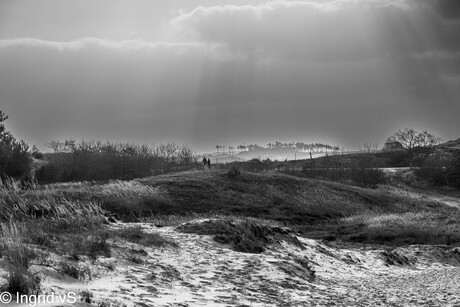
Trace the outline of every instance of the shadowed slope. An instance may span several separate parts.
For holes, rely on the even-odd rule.
[[[367,211],[376,211],[398,213],[409,212],[415,209],[420,210],[433,208],[438,205],[428,201],[422,202],[395,193],[391,191],[380,189],[375,190],[353,187],[341,184],[311,179],[300,178],[284,174],[273,173],[265,174],[245,172],[235,180],[228,178],[225,171],[196,171],[163,176],[145,178],[137,181],[159,190],[161,194],[175,209],[175,214],[200,213],[214,213],[250,216],[293,223],[305,223],[353,215]],[[159,207],[153,206],[151,210],[155,213],[163,213]]]

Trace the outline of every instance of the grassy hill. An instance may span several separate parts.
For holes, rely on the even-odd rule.
[[[402,189],[384,186],[376,189],[363,188],[325,181],[298,177],[279,173],[257,173],[245,172],[233,179],[228,176],[226,170],[201,170],[151,177],[127,182],[117,181],[105,184],[81,183],[55,184],[37,188],[36,190],[4,191],[0,192],[0,219],[7,220],[12,217],[22,219],[32,216],[37,216],[42,218],[53,217],[64,212],[69,216],[79,216],[80,211],[88,215],[99,212],[94,208],[99,206],[109,214],[116,214],[121,220],[129,221],[170,219],[171,216],[186,218],[192,216],[226,215],[257,218],[275,221],[288,225],[308,236],[349,241],[362,241],[390,243],[441,243],[449,236],[454,242],[460,242],[459,224],[460,216],[458,208],[449,206],[429,197],[415,196]]]
[[[61,284],[65,276],[74,286],[77,279],[86,290],[87,283],[110,271],[117,276],[123,270],[131,280],[131,267],[136,264],[135,272],[144,271],[147,267],[169,269],[166,276],[179,276],[188,270],[182,266],[184,251],[194,251],[189,255],[195,259],[204,255],[200,248],[219,259],[229,253],[228,247],[240,253],[261,253],[274,246],[284,248],[282,242],[292,246],[281,252],[279,258],[292,257],[294,249],[303,255],[307,249],[318,259],[338,253],[338,247],[345,246],[347,251],[337,256],[350,265],[348,251],[356,244],[373,249],[388,248],[378,256],[380,262],[410,261],[394,252],[394,247],[412,244],[446,244],[460,246],[460,198],[443,199],[433,194],[396,186],[380,186],[374,189],[362,188],[333,182],[304,178],[274,172],[254,173],[245,170],[234,176],[225,169],[207,169],[183,172],[128,181],[61,183],[31,187],[25,190],[13,185],[8,187],[0,186],[0,286],[3,291],[25,294],[32,293],[43,286],[48,287],[53,275],[56,284]],[[159,265],[158,259],[171,259],[161,254],[168,248],[181,248],[180,252],[174,252],[180,272],[172,266]],[[314,274],[307,262],[294,258],[304,268],[299,276],[313,280]],[[159,272],[155,271],[149,277],[169,287],[171,280],[157,280]],[[441,246],[450,256],[459,254],[456,248]],[[211,241],[207,238],[191,241],[193,234],[214,236]],[[36,278],[38,267],[46,278],[45,282]],[[91,301],[88,293],[83,291],[79,294],[86,302]],[[199,262],[205,265],[208,273],[210,262]],[[270,259],[269,263],[273,263],[273,254],[266,254]],[[127,280],[116,280],[117,287]],[[325,263],[314,261],[319,268]],[[230,262],[226,262],[219,267],[228,267]],[[361,267],[361,262],[351,262]],[[363,256],[362,249],[356,253]],[[234,256],[240,260],[241,254]]]
[[[181,220],[193,217],[216,215],[225,215],[257,218],[276,221],[290,226],[297,231],[314,238],[339,239],[347,241],[374,242],[389,244],[424,243],[443,243],[448,235],[453,242],[460,242],[459,225],[460,215],[458,209],[427,197],[408,194],[405,190],[386,187],[371,189],[362,188],[331,182],[297,177],[278,173],[258,173],[244,172],[235,179],[228,178],[226,170],[201,170],[146,178],[128,182],[114,182],[106,184],[79,183],[53,185],[45,190],[21,192],[21,195],[9,196],[4,195],[5,208],[1,208],[5,218],[13,214],[10,203],[21,202],[20,213],[32,211],[44,215],[43,210],[65,198],[70,205],[76,202],[81,206],[84,202],[100,204],[103,209],[126,221],[150,220],[157,221]]]

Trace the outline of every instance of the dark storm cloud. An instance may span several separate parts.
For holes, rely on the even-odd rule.
[[[293,60],[335,61],[346,60],[360,60],[371,57],[380,57],[397,56],[402,53],[420,52],[434,50],[460,50],[460,42],[458,38],[460,24],[446,24],[430,7],[437,7],[441,13],[450,8],[454,15],[456,5],[451,1],[427,2],[393,1],[370,0],[372,1],[327,1],[315,3],[304,1],[276,1],[254,6],[229,6],[201,7],[177,17],[172,23],[196,31],[198,37],[204,41],[217,42],[226,44],[235,51],[247,52],[254,56],[283,57]]]
[[[451,19],[460,19],[460,1],[456,0],[435,0],[435,4],[434,5],[436,9],[444,18]]]

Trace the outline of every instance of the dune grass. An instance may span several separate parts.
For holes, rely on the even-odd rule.
[[[164,247],[178,247],[178,244],[172,240],[164,237],[156,233],[151,233],[143,231],[145,230],[140,226],[133,226],[125,228],[115,231],[113,234],[126,240],[132,242],[140,244],[146,246],[163,248]]]
[[[34,274],[30,269],[33,260],[37,258],[38,254],[24,242],[24,225],[13,221],[1,224],[0,233],[0,249],[7,262],[7,283],[1,286],[0,290],[7,291],[13,294],[17,293],[26,295],[35,294],[40,290],[40,279],[38,275]]]
[[[264,221],[256,219],[246,218],[228,218],[211,219],[198,222],[185,223],[179,226],[176,230],[186,233],[193,233],[201,235],[213,235],[216,242],[224,244],[229,244],[233,250],[240,252],[251,253],[259,253],[264,252],[269,244],[272,244],[280,240],[287,241],[302,247],[302,244],[286,230],[278,226],[270,225],[269,221]]]

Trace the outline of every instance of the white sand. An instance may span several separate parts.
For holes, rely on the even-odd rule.
[[[36,268],[46,276],[43,283],[46,290],[61,294],[71,291],[79,293],[84,290],[93,293],[93,303],[108,302],[124,304],[128,306],[356,306],[460,306],[460,262],[448,247],[413,246],[397,249],[398,253],[411,259],[413,265],[388,265],[379,250],[353,250],[339,249],[313,240],[298,238],[305,246],[305,250],[284,242],[260,254],[253,254],[236,252],[213,241],[211,237],[176,232],[174,227],[157,228],[148,224],[141,224],[146,231],[158,233],[179,243],[180,248],[161,250],[125,242],[114,242],[121,248],[132,247],[145,250],[149,255],[139,257],[144,259],[144,264],[137,264],[122,259],[122,252],[114,251],[114,258],[107,259],[101,258],[95,263],[87,262],[99,276],[87,283],[64,277],[51,268]],[[310,283],[307,270],[293,260],[297,259],[308,259],[316,273],[316,279]],[[104,270],[103,262],[116,262],[115,271]],[[117,224],[110,227],[128,227],[134,224]]]

